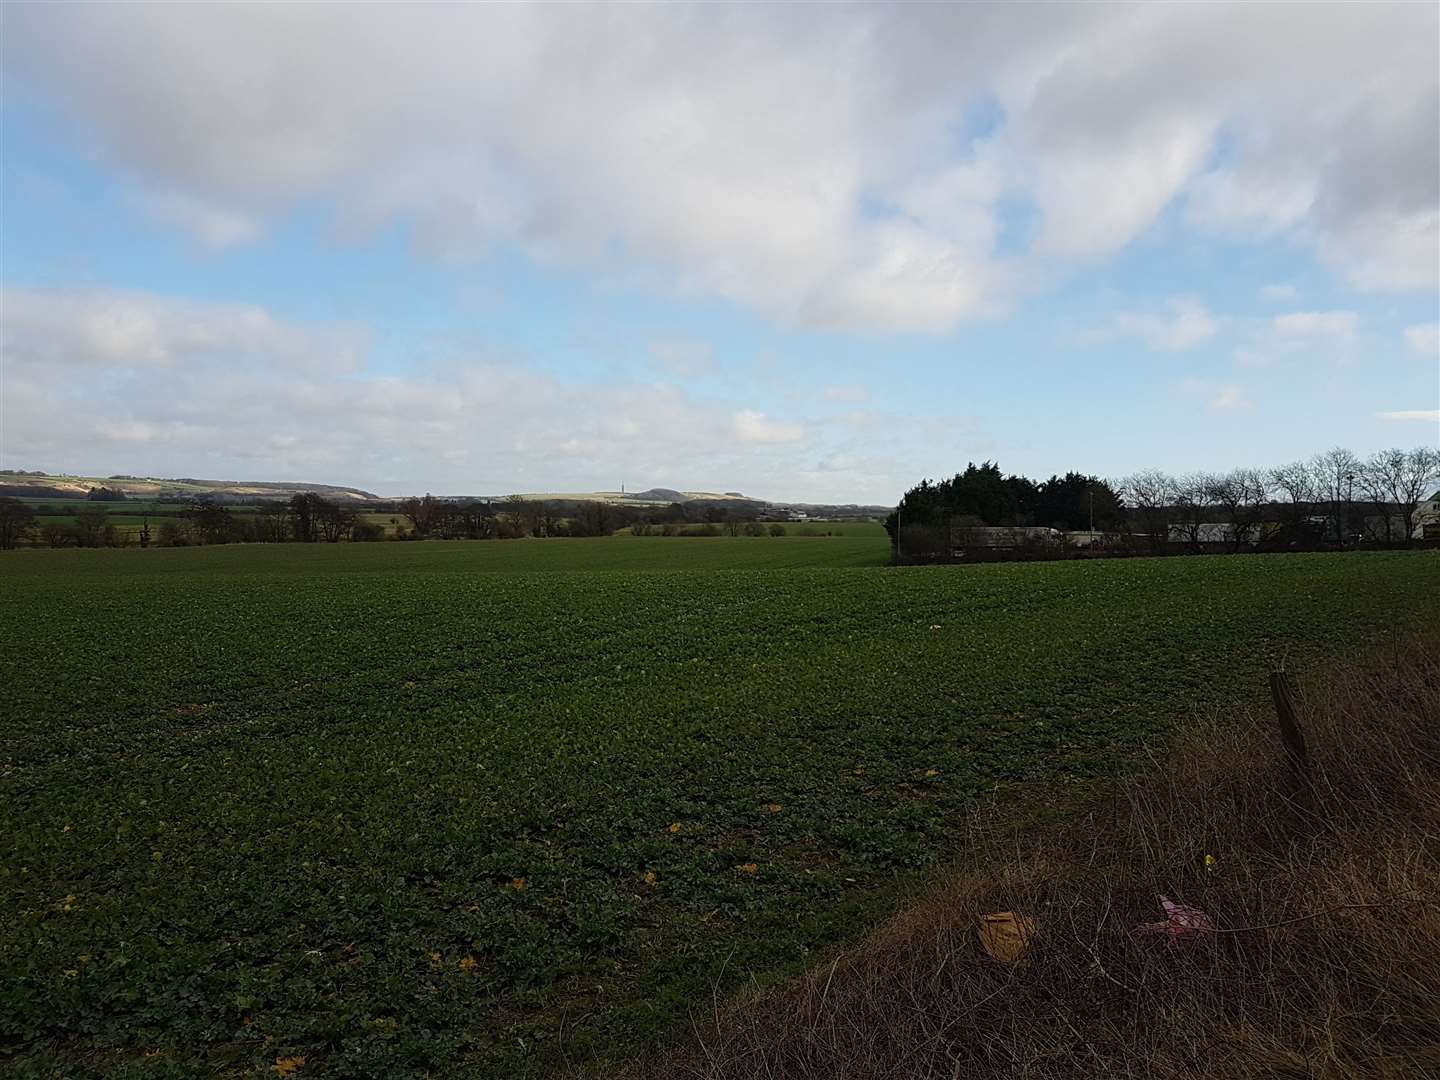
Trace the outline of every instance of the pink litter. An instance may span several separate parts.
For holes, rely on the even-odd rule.
[[[1168,944],[1179,947],[1191,944],[1205,934],[1217,932],[1213,920],[1204,912],[1192,906],[1175,902],[1164,896],[1159,896],[1160,905],[1166,917],[1166,921],[1144,924],[1136,929],[1136,934],[1164,936]]]

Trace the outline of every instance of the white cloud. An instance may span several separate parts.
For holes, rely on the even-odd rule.
[[[1306,170],[1298,168],[1292,174],[1273,176],[1247,176],[1230,169],[1213,171],[1197,178],[1190,186],[1187,210],[1190,220],[1199,225],[1266,235],[1279,232],[1302,222],[1313,208],[1317,194],[1317,180]]]
[[[1247,340],[1235,348],[1234,359],[1238,366],[1252,368],[1270,367],[1290,359],[1299,359],[1312,364],[1317,357],[1342,366],[1355,358],[1359,343],[1359,314],[1346,310],[1292,312],[1244,324]]]
[[[912,480],[905,460],[973,438],[974,424],[937,429],[904,417],[881,435],[831,425],[814,432],[789,417],[689,393],[672,384],[575,378],[534,370],[512,356],[504,361],[480,351],[398,376],[355,367],[354,328],[341,332],[292,324],[259,307],[188,303],[150,293],[7,290],[0,306],[0,360],[5,374],[0,413],[7,466],[260,479],[335,480],[396,494],[431,489],[455,494],[615,487],[621,482],[818,499],[889,501]],[[860,454],[873,464],[863,476],[815,470],[814,462],[837,454]]]
[[[264,234],[264,225],[255,215],[212,204],[194,196],[176,192],[147,194],[141,198],[142,205],[156,219],[179,227],[193,236],[207,247],[218,250],[252,243]]]
[[[256,305],[191,302],[131,291],[102,289],[47,290],[6,287],[0,290],[0,347],[12,363],[96,366],[167,366],[195,356],[222,356],[238,363],[257,355],[301,368],[346,371],[357,367],[364,349],[364,335],[352,327],[303,329],[283,324]]]
[[[798,424],[777,422],[770,419],[762,412],[747,409],[736,412],[733,418],[734,433],[743,443],[766,444],[796,442],[804,438],[804,428]]]
[[[1203,398],[1210,410],[1220,412],[1253,410],[1254,404],[1247,395],[1243,387],[1234,383],[1222,383],[1192,378],[1187,378],[1179,384],[1180,391],[1187,396]]]
[[[1299,297],[1299,292],[1293,285],[1285,284],[1273,284],[1262,287],[1260,291],[1261,298],[1269,302],[1282,303],[1288,303],[1296,301]]]
[[[1182,112],[1168,115],[1157,114],[1114,138],[1103,155],[1083,144],[1068,145],[1058,152],[1038,140],[1031,145],[1036,159],[1032,190],[1045,219],[1039,245],[1041,253],[1065,256],[1095,256],[1109,254],[1128,243],[1148,227],[1204,161],[1213,142],[1220,116]]]
[[[1434,5],[1314,5],[1298,34],[1292,5],[875,5],[833,7],[682,5],[658,6],[10,5],[4,38],[4,79],[76,120],[83,139],[147,188],[150,210],[216,247],[246,242],[291,207],[313,200],[333,202],[341,229],[355,235],[401,220],[429,250],[468,253],[511,242],[538,259],[584,264],[631,282],[729,299],[789,321],[821,326],[938,330],[999,309],[1052,262],[1105,255],[1132,241],[1183,196],[1194,228],[1281,233],[1309,246],[1359,287],[1424,288],[1436,282],[1440,189],[1437,171],[1437,31]],[[1009,206],[1022,204],[1040,214],[1029,250],[999,253]],[[995,124],[973,128],[977,103],[994,112]]]
[[[1217,386],[1215,394],[1211,401],[1211,408],[1218,410],[1250,409],[1254,404],[1246,397],[1242,387],[1232,383],[1228,383]]]
[[[1433,423],[1440,422],[1440,410],[1401,410],[1379,412],[1375,414],[1378,418],[1389,421],[1427,421]]]
[[[1167,314],[1152,313],[1120,312],[1112,316],[1109,326],[1084,336],[1092,340],[1107,340],[1120,337],[1136,337],[1154,349],[1175,351],[1189,348],[1213,336],[1219,328],[1219,323],[1199,300],[1193,297],[1173,297],[1166,302]]]
[[[1411,326],[1405,329],[1404,335],[1409,347],[1415,351],[1424,355],[1435,355],[1440,354],[1440,323],[1429,323]]]
[[[1348,339],[1354,336],[1359,322],[1358,313],[1351,311],[1335,310],[1325,311],[1295,312],[1277,316],[1272,321],[1272,327],[1280,337],[1289,339],[1314,338]]]

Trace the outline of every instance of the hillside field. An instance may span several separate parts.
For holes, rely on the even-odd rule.
[[[963,842],[962,811],[998,786],[1027,782],[1051,790],[1115,772],[1127,752],[1200,703],[1254,696],[1274,659],[1295,669],[1434,617],[1440,565],[1436,552],[1217,557],[890,568],[883,533],[794,540],[657,538],[7,552],[0,560],[0,906],[0,1061],[21,1076],[273,1076],[436,1077],[544,1075],[564,1061],[615,1060],[669,1034],[717,991],[792,971],[880,918],[905,884]]]

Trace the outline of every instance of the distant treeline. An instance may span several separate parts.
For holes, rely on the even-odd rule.
[[[1041,481],[1003,473],[995,462],[971,463],[965,471],[939,483],[925,480],[908,491],[886,522],[887,533],[907,558],[925,562],[949,558],[960,544],[953,538],[961,535],[973,546],[984,528],[1014,528],[1016,541],[1002,546],[1043,548],[1054,542],[1041,532],[1081,533],[1086,545],[1119,554],[1308,549],[1356,546],[1409,546],[1420,528],[1415,511],[1440,481],[1440,452],[1431,447],[1385,450],[1363,459],[1340,447],[1303,461],[1270,468],[1240,468],[1221,473],[1199,472],[1176,477],[1152,468],[1115,481],[1075,472]]]
[[[67,520],[41,520],[35,509],[19,499],[0,496],[0,546],[11,548],[25,544],[54,547],[180,546],[235,543],[324,543],[438,539],[512,539],[524,537],[599,537],[627,528],[635,535],[696,536],[784,534],[784,526],[763,521],[764,504],[744,500],[676,502],[666,506],[629,506],[585,500],[528,500],[518,496],[499,500],[447,500],[430,495],[389,503],[380,502],[355,505],[333,501],[314,493],[297,494],[285,501],[262,501],[241,507],[205,495],[178,503],[175,512],[110,510],[95,503],[112,501],[101,487],[90,494],[85,505],[71,508]],[[120,528],[109,520],[111,512],[141,519],[138,528]]]

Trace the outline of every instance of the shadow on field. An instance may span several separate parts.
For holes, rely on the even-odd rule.
[[[1198,719],[1143,771],[1071,823],[1022,837],[995,810],[984,815],[965,865],[927,899],[794,984],[700,1009],[689,1046],[623,1071],[625,1077],[765,1078],[1148,1077],[1413,1077],[1440,1072],[1440,636],[1435,633],[1313,678],[1295,691],[1295,712],[1308,745],[1308,769],[1284,752],[1275,713],[1219,713]],[[991,958],[976,932],[983,914],[1013,911],[1024,918],[1010,941],[1017,963]],[[1160,895],[1187,906],[1166,924]]]

